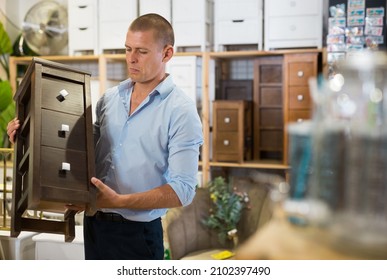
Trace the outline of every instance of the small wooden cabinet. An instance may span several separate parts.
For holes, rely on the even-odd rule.
[[[96,189],[90,182],[90,177],[95,176],[94,163],[94,146],[92,128],[92,119],[90,85],[90,74],[64,65],[39,58],[33,58],[14,97],[16,102],[16,115],[22,125],[18,132],[14,148],[14,175],[12,205],[11,236],[17,237],[21,231],[32,231],[54,233],[64,233],[66,241],[72,241],[75,233],[74,211],[66,210],[66,205],[71,204],[85,206],[87,214],[93,214],[95,210]],[[35,210],[61,213],[65,216],[61,222],[49,220],[29,218],[26,214],[29,210]]]
[[[236,100],[232,101],[228,100],[218,100],[213,102],[213,110],[214,114],[213,119],[214,124],[213,129],[213,160],[216,161],[237,162],[241,163],[245,160],[250,160],[252,152],[252,138],[251,131],[252,133],[251,118],[251,102],[240,100]]]

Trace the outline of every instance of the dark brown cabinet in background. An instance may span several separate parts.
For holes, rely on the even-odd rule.
[[[283,117],[283,56],[272,56],[270,57],[260,57],[255,59],[254,66],[254,160],[282,160],[283,154],[283,128],[284,124]]]
[[[90,179],[94,174],[94,149],[92,127],[92,116],[90,86],[90,74],[61,64],[38,58],[34,58],[31,62],[15,95],[16,107],[16,115],[22,124],[16,139],[14,161],[14,179],[12,208],[11,235],[15,237],[19,235],[20,231],[32,231],[65,234],[65,241],[72,241],[75,235],[74,211],[66,210],[66,205],[71,204],[85,206],[87,214],[93,214],[95,210],[96,188],[90,184]],[[63,214],[63,221],[31,218],[26,215],[27,210],[34,210],[51,212]]]

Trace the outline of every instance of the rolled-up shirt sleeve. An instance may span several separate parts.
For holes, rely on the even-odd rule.
[[[189,205],[192,201],[196,192],[196,187],[198,184],[197,177],[199,162],[200,147],[203,143],[203,135],[202,126],[196,107],[189,103],[183,106],[186,108],[179,108],[172,119],[170,125],[169,135],[170,139],[169,144],[169,156],[168,160],[169,164],[169,178],[168,182],[176,193],[179,198],[182,205],[185,206]]]

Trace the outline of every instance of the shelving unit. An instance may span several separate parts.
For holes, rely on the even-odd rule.
[[[310,76],[316,76],[321,71],[322,63],[322,50],[318,49],[296,49],[292,50],[260,51],[259,50],[214,52],[177,52],[175,56],[195,56],[201,58],[201,66],[202,70],[201,83],[201,104],[197,105],[201,107],[201,114],[203,129],[204,144],[201,148],[201,157],[199,167],[203,174],[202,176],[204,184],[211,179],[211,170],[213,167],[228,168],[246,168],[272,170],[283,171],[285,174],[289,168],[287,161],[287,150],[288,148],[286,130],[286,126],[290,120],[291,122],[289,104],[293,104],[289,99],[289,91],[293,90],[292,85],[289,81],[291,73],[297,70],[299,65],[305,65],[311,69],[303,78],[304,80]],[[275,106],[283,115],[283,123],[281,135],[283,136],[281,148],[282,152],[281,158],[254,159],[240,163],[236,162],[213,162],[211,153],[212,146],[212,101],[215,100],[216,82],[220,75],[227,75],[229,61],[241,59],[254,62],[258,59],[269,59],[273,57],[279,57],[283,62],[277,62],[282,72],[282,87],[280,91],[282,95],[282,104],[280,103]],[[92,80],[99,82],[99,90],[98,94],[102,95],[105,90],[112,84],[125,77],[126,73],[120,73],[117,78],[114,73],[112,78],[110,66],[115,63],[117,63],[125,65],[125,54],[103,54],[99,56],[50,56],[41,58],[62,63],[76,64],[83,70],[93,65],[95,73],[92,76]],[[12,87],[15,91],[17,87],[18,74],[17,69],[19,65],[27,65],[32,57],[10,57],[10,78]],[[253,107],[253,111],[257,111],[257,93],[254,93],[255,98]],[[303,93],[308,98],[308,91],[307,86],[303,84]],[[311,113],[310,104],[304,109]],[[253,124],[254,132],[256,132],[257,127]],[[253,88],[258,87],[254,81]],[[121,70],[125,66],[119,66]],[[254,80],[254,73],[251,78]]]

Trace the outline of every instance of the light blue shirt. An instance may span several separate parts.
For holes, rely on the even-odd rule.
[[[98,102],[96,108],[96,121],[94,125],[94,130],[96,158],[96,176],[118,193],[123,194],[143,192],[167,183],[174,189],[183,206],[190,204],[194,198],[197,181],[199,154],[199,149],[203,142],[202,125],[194,102],[180,89],[173,82],[172,78],[169,74],[166,79],[155,88],[133,113],[129,116],[130,100],[134,83],[129,79],[108,90]],[[102,211],[119,213],[129,220],[140,221],[151,221],[165,214],[167,209],[139,210],[125,209],[101,209]]]

